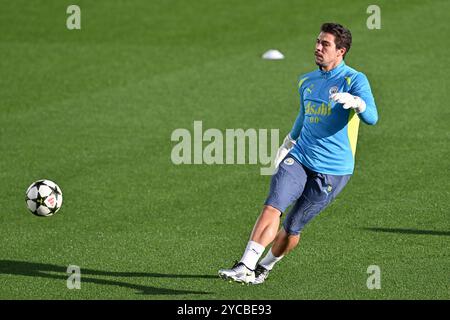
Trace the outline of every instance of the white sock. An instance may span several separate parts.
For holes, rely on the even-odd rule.
[[[270,249],[266,255],[261,261],[259,264],[268,270],[272,270],[273,266],[279,261],[283,258],[283,256],[277,257],[274,256],[271,249]]]
[[[259,259],[262,255],[265,249],[265,247],[258,243],[253,241],[249,241],[240,262],[244,263],[249,269],[254,270]]]

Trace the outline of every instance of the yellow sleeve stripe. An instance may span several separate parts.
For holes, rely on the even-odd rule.
[[[359,124],[360,120],[358,116],[352,108],[349,113],[348,123],[347,128],[348,137],[352,152],[353,158],[355,158],[357,140],[358,136]]]
[[[309,78],[307,77],[300,79],[298,86],[298,89],[300,89],[300,88],[304,81],[305,81]]]
[[[346,80],[348,85],[350,86],[351,82],[351,78],[349,77],[345,77]]]

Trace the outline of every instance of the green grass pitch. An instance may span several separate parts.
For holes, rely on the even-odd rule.
[[[2,1],[0,11],[0,195],[0,299],[450,299],[450,222],[448,70],[449,1],[376,1],[381,9],[381,30],[369,30],[366,26],[368,1],[145,1],[43,1]],[[381,117],[375,128],[360,124],[355,173],[350,182],[335,202],[305,228],[300,246],[277,265],[266,283],[260,286],[240,286],[219,280],[217,271],[239,259],[268,191],[270,177],[259,175],[259,165],[174,165],[171,161],[171,134],[177,127],[192,130],[194,120],[201,120],[205,128],[279,128],[281,139],[291,127],[298,109],[297,77],[316,68],[313,58],[314,41],[322,22],[337,21],[351,28],[354,41],[346,63],[368,74]],[[43,178],[55,180],[64,192],[64,203],[60,212],[52,218],[36,218],[25,209],[24,192],[33,181]],[[67,7],[75,2],[81,9],[81,30],[66,29]],[[69,290],[66,286],[68,265],[81,267],[81,290]],[[366,285],[369,265],[381,267],[381,290],[369,290]],[[286,55],[285,61],[262,61],[262,52],[275,47]]]

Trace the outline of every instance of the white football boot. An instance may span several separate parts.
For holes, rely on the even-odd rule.
[[[232,280],[239,283],[243,283],[247,284],[251,283],[255,281],[255,272],[252,270],[248,268],[241,262],[236,262],[232,268],[230,269],[221,269],[218,273],[221,278],[225,280]]]
[[[270,270],[269,270],[258,264],[255,270],[255,280],[251,283],[254,284],[262,284],[267,278],[269,274]]]

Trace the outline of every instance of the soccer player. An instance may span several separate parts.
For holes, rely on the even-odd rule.
[[[263,283],[274,266],[279,261],[299,243],[301,232],[307,223],[327,207],[343,189],[348,182],[353,172],[358,130],[360,120],[369,125],[374,125],[378,119],[377,110],[367,77],[362,73],[346,65],[344,59],[351,47],[352,37],[348,29],[337,23],[324,23],[317,38],[315,48],[315,61],[319,68],[300,77],[298,87],[300,98],[300,109],[291,131],[284,140],[275,158],[276,173],[272,176],[269,193],[261,213],[255,224],[246,248],[241,259],[230,269],[219,270],[220,277],[238,282],[257,284]],[[281,215],[292,203],[293,205],[283,222],[282,226],[278,232]],[[268,251],[264,258],[260,260],[266,247],[273,242],[272,246]]]

